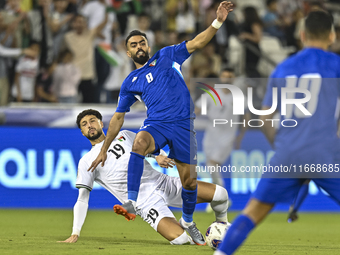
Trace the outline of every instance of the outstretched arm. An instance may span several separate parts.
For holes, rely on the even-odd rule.
[[[110,145],[114,139],[118,134],[124,122],[125,112],[121,113],[122,112],[115,112],[115,113],[111,119],[105,140],[105,141],[98,156],[97,156],[96,160],[93,161],[88,171],[94,171],[98,165],[102,162],[101,167],[102,165],[103,167],[107,157],[107,151]]]
[[[219,6],[216,13],[217,13],[217,19],[204,31],[199,34],[192,40],[187,42],[186,45],[187,49],[190,54],[194,52],[195,50],[203,48],[206,44],[208,44],[213,37],[216,33],[219,28],[226,19],[229,13],[229,12],[233,11],[232,7],[233,5],[232,3],[227,1],[223,1]]]
[[[74,212],[73,229],[72,233],[70,237],[64,241],[60,241],[58,242],[69,243],[73,243],[77,242],[78,238],[79,238],[80,232],[85,220],[88,208],[88,203],[89,199],[90,191],[84,188],[80,188],[78,198],[76,203],[74,207]]]

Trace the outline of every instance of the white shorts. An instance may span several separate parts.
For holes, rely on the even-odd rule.
[[[137,214],[141,216],[143,220],[147,222],[153,228],[157,231],[157,227],[161,219],[166,217],[175,218],[173,214],[169,208],[169,206],[176,207],[182,207],[182,200],[181,196],[182,186],[180,178],[167,176],[159,185],[155,191],[142,205],[137,207]]]

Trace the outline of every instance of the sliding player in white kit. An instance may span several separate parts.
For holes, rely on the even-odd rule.
[[[80,232],[85,220],[88,208],[89,195],[95,181],[106,189],[122,203],[128,200],[127,185],[127,174],[129,157],[136,134],[130,131],[124,130],[119,132],[118,136],[112,142],[107,152],[107,160],[104,166],[98,165],[94,172],[87,171],[92,162],[96,157],[101,149],[105,138],[102,128],[103,128],[102,116],[98,111],[90,109],[80,113],[77,118],[77,124],[83,135],[89,139],[93,147],[79,162],[76,186],[79,190],[79,194],[78,199],[74,207],[74,218],[72,236],[62,242],[73,243],[79,239]],[[189,243],[194,244],[191,239],[184,230],[178,223],[168,206],[178,207],[182,207],[181,191],[182,187],[179,177],[171,177],[157,171],[144,159],[144,169],[137,201],[137,215],[141,216],[146,222],[172,244],[184,244]],[[227,222],[228,194],[224,188],[213,184],[198,181],[198,190],[197,203],[210,202],[216,216],[216,220]],[[160,155],[156,157],[158,164],[163,167],[173,167],[174,161],[164,156]]]

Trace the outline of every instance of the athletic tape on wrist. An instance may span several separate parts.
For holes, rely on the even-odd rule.
[[[218,21],[216,18],[212,23],[212,25],[211,23],[212,27],[216,28],[214,29],[219,29],[222,25],[223,23]]]

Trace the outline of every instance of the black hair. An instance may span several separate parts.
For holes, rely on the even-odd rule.
[[[74,22],[78,17],[79,19],[79,17],[84,19],[86,21],[85,15],[84,17],[82,14],[78,13],[76,13],[73,17],[71,21],[72,22]]]
[[[35,45],[36,44],[40,46],[40,42],[39,42],[35,40],[30,40],[29,45],[30,46]]]
[[[79,129],[80,127],[80,123],[82,119],[83,118],[88,115],[94,115],[97,119],[102,120],[102,116],[100,112],[96,110],[90,109],[86,109],[88,110],[85,110],[78,114],[76,122]]]
[[[266,2],[266,6],[269,6],[273,3],[277,2],[277,0],[267,0]]]
[[[228,67],[224,68],[221,72],[221,73],[224,72],[228,72],[235,73],[234,69],[231,67]]]
[[[71,54],[73,57],[73,53],[68,49],[64,49],[66,50],[61,51],[58,56],[57,61],[57,63],[61,63],[62,62],[64,57],[68,54]]]
[[[147,17],[147,18],[151,19],[150,15],[149,15],[145,12],[143,12],[138,15],[139,18],[143,17]]]
[[[262,20],[261,20],[255,7],[249,6],[243,9],[245,20],[245,24],[250,25],[257,23],[258,24],[262,26],[263,24]]]
[[[134,36],[142,36],[146,38],[147,40],[147,38],[146,34],[138,30],[134,30],[130,32],[126,39],[125,44],[127,47],[128,41],[129,39]]]
[[[332,18],[329,13],[328,13],[324,11],[314,11],[310,13],[309,14],[305,21],[305,28],[306,34],[309,39],[327,39],[330,32],[331,32],[332,28]]]

